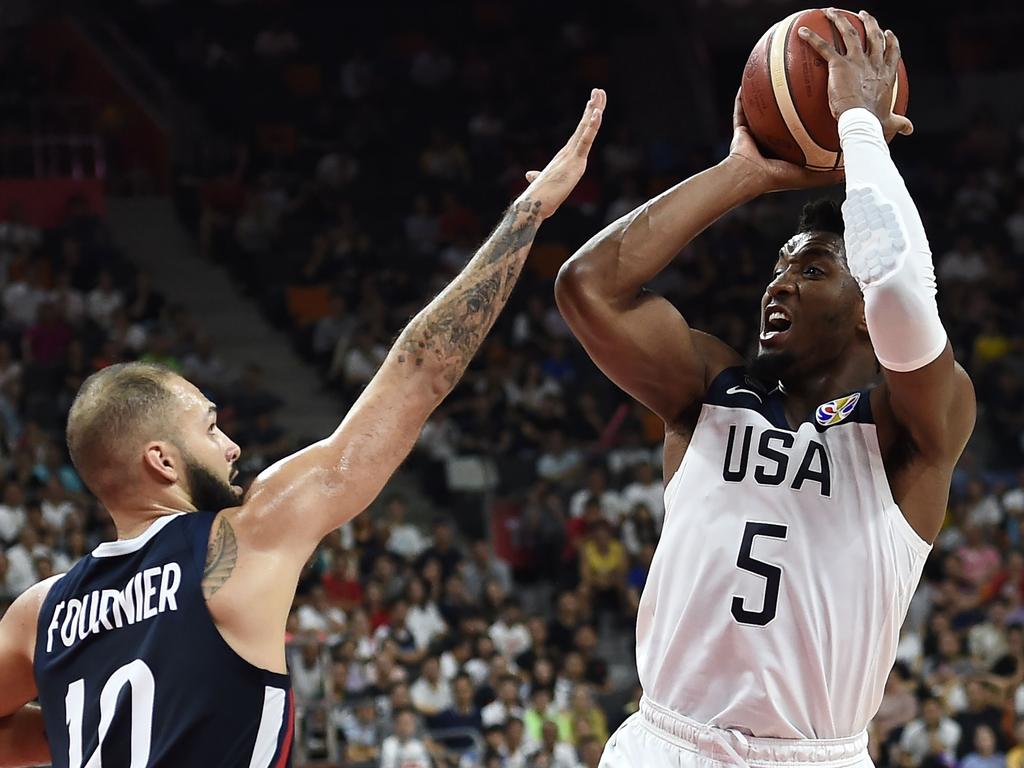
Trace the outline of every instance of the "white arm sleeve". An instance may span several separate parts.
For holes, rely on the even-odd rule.
[[[935,360],[945,348],[947,337],[937,312],[935,278],[930,249],[920,217],[901,176],[891,159],[879,120],[867,109],[858,108],[845,111],[839,118],[839,135],[845,158],[847,198],[842,207],[845,226],[845,243],[848,265],[864,294],[867,328],[878,360],[886,369],[902,372],[916,370]]]

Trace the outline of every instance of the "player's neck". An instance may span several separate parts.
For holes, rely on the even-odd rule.
[[[117,536],[119,540],[134,538],[144,532],[158,519],[184,512],[192,512],[196,509],[187,498],[179,498],[176,494],[167,498],[144,500],[139,499],[127,500],[121,504],[110,503],[106,505],[117,530]]]
[[[821,404],[850,393],[870,387],[878,378],[877,364],[872,353],[856,350],[840,356],[827,368],[803,373],[799,376],[785,378],[779,383],[780,391],[786,395],[785,410],[787,419],[791,425],[799,425]]]

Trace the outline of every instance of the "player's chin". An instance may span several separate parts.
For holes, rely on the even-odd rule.
[[[782,330],[771,330],[767,329],[760,332],[758,343],[758,348],[759,354],[774,351],[780,351],[786,348],[792,336],[792,329]]]

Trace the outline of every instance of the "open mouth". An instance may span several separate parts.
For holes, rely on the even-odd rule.
[[[789,313],[783,307],[776,305],[770,305],[766,308],[760,338],[762,342],[770,341],[785,334],[792,326],[792,319]]]

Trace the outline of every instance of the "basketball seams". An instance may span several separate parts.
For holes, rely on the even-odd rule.
[[[783,118],[794,140],[803,152],[805,166],[813,170],[833,170],[837,161],[837,152],[830,151],[819,145],[810,135],[797,110],[786,64],[788,57],[790,41],[794,25],[805,12],[796,12],[780,22],[769,47],[769,74],[774,96]]]

